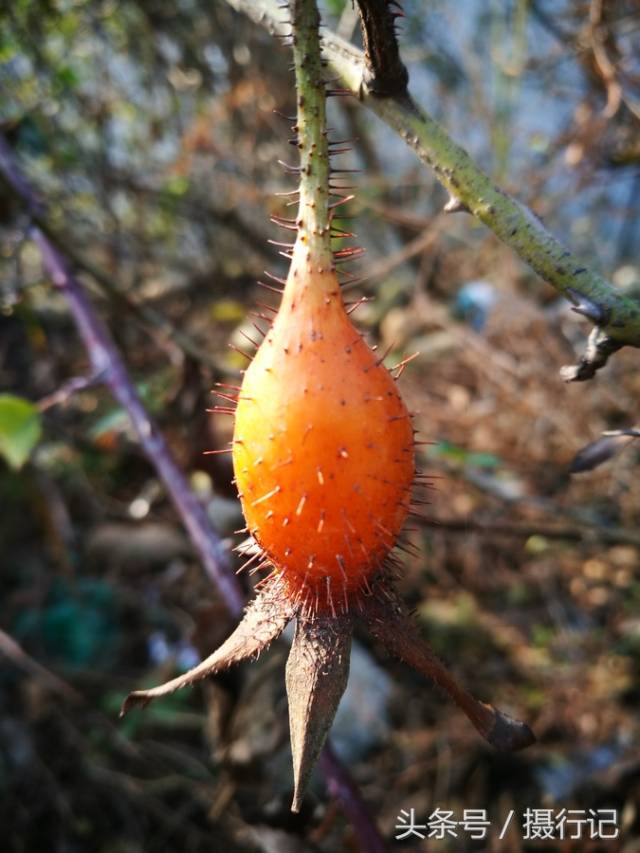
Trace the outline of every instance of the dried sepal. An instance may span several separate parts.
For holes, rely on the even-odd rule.
[[[568,474],[575,474],[590,471],[609,461],[625,448],[635,436],[633,429],[616,433],[607,433],[582,447],[571,460],[568,469]]]
[[[234,664],[258,654],[269,646],[272,641],[277,638],[293,616],[293,606],[283,597],[279,583],[266,584],[263,591],[249,604],[241,621],[225,642],[212,654],[191,670],[159,686],[146,690],[135,691],[128,695],[123,704],[120,712],[121,717],[134,707],[144,707],[152,700],[170,694],[183,687],[191,685]]]
[[[348,680],[352,627],[352,620],[348,615],[334,616],[318,616],[311,620],[298,617],[295,634],[286,668],[286,685],[289,707],[290,732],[294,773],[294,792],[292,811],[298,812],[313,768],[323,747]]]
[[[364,600],[362,612],[365,621],[373,636],[382,642],[389,652],[434,682],[448,694],[469,719],[482,736],[494,747],[500,750],[513,751],[525,748],[535,742],[535,737],[527,725],[490,705],[476,699],[458,683],[423,638],[413,618],[389,583],[383,578],[376,584],[372,596]]]

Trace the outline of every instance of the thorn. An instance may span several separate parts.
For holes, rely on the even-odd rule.
[[[347,195],[341,195],[338,193],[332,193],[332,195],[338,195],[339,197],[338,201],[333,202],[328,205],[328,209],[331,211],[342,205],[347,203],[355,198],[355,195],[351,194]]]
[[[261,312],[249,311],[247,316],[253,317],[264,320],[269,324],[269,328],[271,328],[273,318],[266,315]],[[266,337],[266,333],[262,330],[260,330],[262,335]],[[257,328],[258,328],[257,324],[253,323],[252,325]]]
[[[252,361],[253,360],[253,356],[249,354],[248,354],[238,347],[231,343],[228,344],[229,348],[230,348],[241,355],[248,359],[248,361]]]
[[[599,325],[607,325],[609,310],[582,294],[573,288],[569,287],[566,291],[572,303],[571,310],[579,314],[584,316],[591,321]]]
[[[365,253],[365,249],[361,247],[345,247],[333,251],[334,260],[339,263],[354,260],[360,257]]]
[[[247,334],[242,330],[238,329],[239,334],[240,334],[256,348],[256,351],[259,347],[259,344],[254,340]],[[220,395],[223,396],[225,395]]]
[[[284,287],[286,284],[286,280],[287,279],[276,276],[268,271],[264,270],[264,274],[272,280],[280,284]]]
[[[395,379],[399,379],[403,372],[406,366],[412,361],[420,355],[420,352],[416,352],[407,357],[397,364],[396,366],[392,368],[392,371],[396,371]]]
[[[363,297],[352,303],[345,303],[346,313],[349,315],[355,311],[359,307],[366,302],[370,301],[370,297]]]
[[[448,214],[451,214],[461,212],[466,212],[470,213],[470,210],[466,204],[451,194],[448,201],[444,206],[443,211]]]
[[[227,400],[232,403],[237,404],[238,400],[238,398],[228,394],[218,391],[214,391],[213,393],[217,396]]]
[[[273,239],[268,239],[267,242],[272,245],[290,250],[294,248],[294,244],[272,240]]]
[[[382,356],[377,359],[376,364],[378,366],[382,364],[393,349],[395,345],[395,341],[392,341],[388,346],[384,352]]]
[[[281,160],[277,160],[278,164],[282,166],[285,171],[289,173],[298,175],[300,172],[300,166],[294,166],[285,162]]]
[[[277,288],[264,282],[260,281],[257,282],[258,285],[267,289],[273,292],[277,293],[281,295],[283,293],[283,289],[281,288]]]
[[[298,227],[295,219],[291,219],[278,216],[272,215],[269,220],[278,226],[291,231],[297,231]]]
[[[220,414],[235,414],[236,410],[236,407],[228,407],[216,406],[212,408],[208,408],[205,410],[207,413]]]
[[[274,314],[274,315],[278,313],[277,309],[274,307],[262,302],[256,301],[256,304],[262,308]],[[277,291],[281,293],[283,291]]]
[[[216,382],[213,384],[217,387],[221,387],[238,391],[242,390],[241,386],[236,385],[227,383],[220,382]],[[213,394],[218,392],[212,391]]]

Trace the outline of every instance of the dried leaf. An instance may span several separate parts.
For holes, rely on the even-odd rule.
[[[348,680],[352,627],[352,621],[348,616],[326,617],[319,616],[312,621],[298,619],[294,638],[286,669],[286,685],[289,704],[290,731],[294,770],[294,795],[291,811],[298,812],[312,770],[324,744]]]
[[[448,694],[461,709],[484,738],[497,749],[510,751],[522,749],[535,742],[535,737],[527,725],[488,704],[476,699],[458,683],[422,637],[413,619],[394,591],[383,582],[379,582],[372,597],[365,599],[363,611],[365,620],[372,634],[383,643],[390,652],[413,668],[433,681]]]
[[[229,638],[211,655],[191,670],[155,688],[133,692],[125,699],[120,712],[122,716],[135,707],[144,707],[152,700],[174,692],[181,688],[195,683],[240,661],[258,654],[269,646],[272,641],[278,637],[292,617],[293,613],[292,605],[283,599],[279,587],[275,584],[269,584],[247,607],[243,618]]]
[[[568,468],[570,474],[580,473],[593,470],[614,457],[625,447],[630,440],[628,435],[606,435],[586,445],[575,455]]]

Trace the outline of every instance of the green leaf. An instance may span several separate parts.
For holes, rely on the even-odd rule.
[[[171,195],[179,197],[184,196],[187,192],[189,188],[189,181],[185,176],[179,175],[173,175],[165,182],[165,191]]]
[[[441,441],[430,449],[429,454],[435,456],[447,459],[453,462],[478,468],[487,469],[494,469],[500,467],[501,461],[498,457],[493,454],[485,452],[476,452],[468,451],[447,441]]]
[[[75,88],[79,82],[79,76],[75,69],[68,65],[63,65],[54,70],[53,79],[54,85],[64,92],[64,91]]]
[[[37,408],[25,398],[3,393],[0,397],[0,452],[12,468],[18,469],[26,462],[35,446],[41,437],[42,429],[40,414]]]

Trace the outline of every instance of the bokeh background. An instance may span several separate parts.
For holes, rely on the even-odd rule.
[[[353,315],[373,343],[390,350],[389,366],[419,350],[400,382],[427,446],[420,448],[421,466],[438,478],[427,521],[409,534],[420,555],[406,558],[401,588],[435,649],[473,692],[531,723],[540,741],[522,755],[496,755],[434,688],[361,636],[332,739],[393,850],[640,850],[640,751],[640,479],[634,438],[612,438],[575,456],[605,431],[636,426],[640,384],[637,351],[621,351],[591,383],[565,386],[557,374],[583,348],[588,326],[491,234],[465,214],[444,215],[446,193],[394,135],[352,99],[334,98],[329,106],[336,138],[356,138],[340,166],[360,169],[348,213],[367,255],[353,270],[365,276],[350,295],[373,297]],[[301,815],[290,815],[291,777],[283,670],[287,638],[257,661],[118,721],[117,712],[125,693],[185,669],[224,638],[233,624],[119,408],[100,384],[63,397],[55,393],[72,377],[87,375],[87,358],[64,303],[46,279],[20,203],[0,184],[0,387],[5,395],[0,411],[0,826],[7,851],[357,851],[356,835],[318,777]],[[206,414],[214,381],[232,381],[244,363],[228,344],[243,345],[257,301],[275,302],[255,284],[265,268],[282,275],[284,262],[268,239],[284,239],[268,217],[286,211],[280,193],[294,186],[277,161],[294,162],[287,120],[295,105],[289,51],[222,1],[16,0],[0,4],[0,124],[48,209],[47,226],[65,250],[124,355],[130,371],[225,543],[232,548],[242,523],[226,457],[202,455],[229,440],[230,420]],[[499,183],[532,208],[563,241],[622,289],[640,291],[640,9],[637,2],[582,0],[407,0],[399,34],[413,93]],[[516,825],[499,841],[499,822],[528,808],[617,809],[620,838],[609,842],[527,842]],[[398,813],[412,807],[423,821],[435,810],[485,809],[493,825],[488,840],[394,841]],[[324,22],[358,43],[357,22],[349,1],[331,0],[323,5]]]

